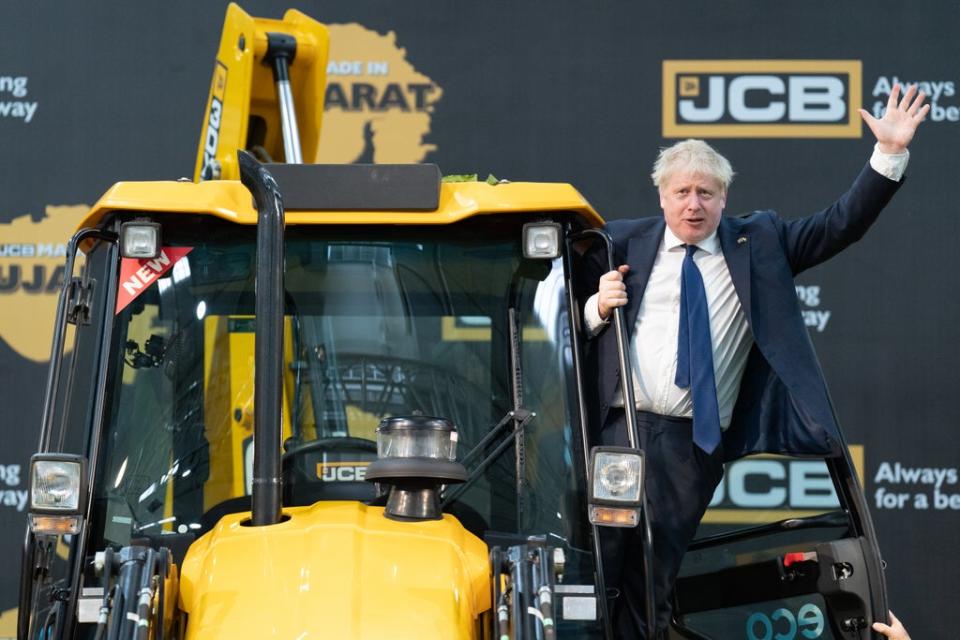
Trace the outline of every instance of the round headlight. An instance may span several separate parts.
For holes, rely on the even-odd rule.
[[[456,456],[457,432],[452,422],[442,418],[419,416],[388,418],[382,420],[376,430],[378,454],[379,459],[414,458],[428,458],[453,462]]]
[[[638,453],[627,450],[611,450],[615,448],[596,448],[593,453],[593,467],[594,473],[591,492],[593,500],[623,502],[636,502],[640,500],[642,481],[642,458]]]
[[[35,461],[32,494],[32,504],[33,508],[52,509],[64,509],[70,510],[78,508],[79,500],[81,465],[75,462],[52,460]]]
[[[623,462],[614,462],[604,466],[601,470],[600,480],[605,490],[614,496],[618,496],[623,494],[630,488],[634,481],[630,474],[630,470],[627,464]]]

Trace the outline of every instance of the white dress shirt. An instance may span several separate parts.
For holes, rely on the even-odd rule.
[[[675,385],[680,304],[681,270],[685,254],[684,243],[666,226],[639,309],[630,345],[631,363],[637,409],[663,415],[692,418],[692,397],[689,388],[681,389]],[[718,406],[721,428],[726,429],[730,424],[749,352],[754,342],[744,311],[737,295],[715,231],[699,245],[694,260],[703,278],[709,313]],[[903,176],[910,154],[885,154],[875,147],[870,163],[874,170],[892,180],[899,181]],[[597,293],[585,302],[584,318],[588,335],[595,336],[609,321],[600,318]],[[612,405],[623,406],[622,394],[618,392]]]

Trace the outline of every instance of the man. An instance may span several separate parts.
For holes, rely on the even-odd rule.
[[[666,630],[670,616],[670,596],[680,562],[723,472],[723,463],[754,452],[836,455],[841,441],[823,379],[800,312],[793,277],[822,262],[861,238],[899,187],[908,158],[907,147],[929,109],[913,86],[900,101],[900,87],[894,86],[882,120],[859,110],[877,140],[871,161],[844,195],[828,208],[804,219],[785,221],[771,211],[760,211],[742,218],[721,217],[733,173],[728,161],[702,141],[688,140],[661,151],[652,176],[658,188],[663,217],[611,221],[606,227],[614,240],[616,259],[626,263],[600,277],[596,293],[585,302],[584,323],[593,343],[587,353],[599,369],[595,400],[600,429],[594,443],[624,446],[628,445],[614,331],[607,329],[613,308],[625,307],[640,439],[647,460],[646,489],[654,535],[654,572],[658,634]],[[617,638],[645,637],[644,580],[638,530],[605,530],[601,533],[607,586],[620,594],[612,603]],[[587,255],[597,283],[599,256]]]

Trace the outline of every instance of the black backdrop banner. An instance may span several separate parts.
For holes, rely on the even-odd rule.
[[[930,97],[931,112],[913,144],[907,183],[862,242],[798,279],[797,293],[848,439],[855,446],[885,558],[892,606],[917,639],[953,636],[951,611],[960,597],[956,538],[960,525],[960,403],[956,402],[960,329],[960,218],[955,197],[960,135],[960,4],[878,1],[779,3],[575,1],[489,2],[310,0],[295,7],[330,25],[332,46],[322,154],[325,162],[437,162],[445,173],[479,173],[517,180],[573,182],[606,218],[658,214],[657,194],[648,177],[657,149],[681,137],[705,137],[732,161],[737,174],[726,204],[730,214],[771,207],[789,218],[816,211],[842,192],[869,158],[873,139],[855,111],[860,106],[879,116],[894,82],[918,82]],[[6,559],[0,583],[0,637],[13,636],[30,454],[35,451],[63,245],[84,211],[115,181],[169,179],[191,174],[226,2],[46,3],[11,0],[0,7],[0,402],[0,557]],[[286,6],[260,0],[242,5],[252,15],[280,18]]]

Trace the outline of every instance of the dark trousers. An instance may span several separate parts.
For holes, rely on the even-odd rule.
[[[653,536],[653,572],[658,636],[665,633],[670,621],[673,587],[681,561],[723,473],[722,446],[709,455],[692,443],[692,420],[637,411],[639,446],[646,453],[645,489]],[[617,638],[646,638],[645,583],[642,547],[643,529],[599,527],[606,588],[614,596],[610,601],[614,633]],[[613,408],[600,434],[600,444],[608,446],[628,446],[626,419],[623,409]]]

